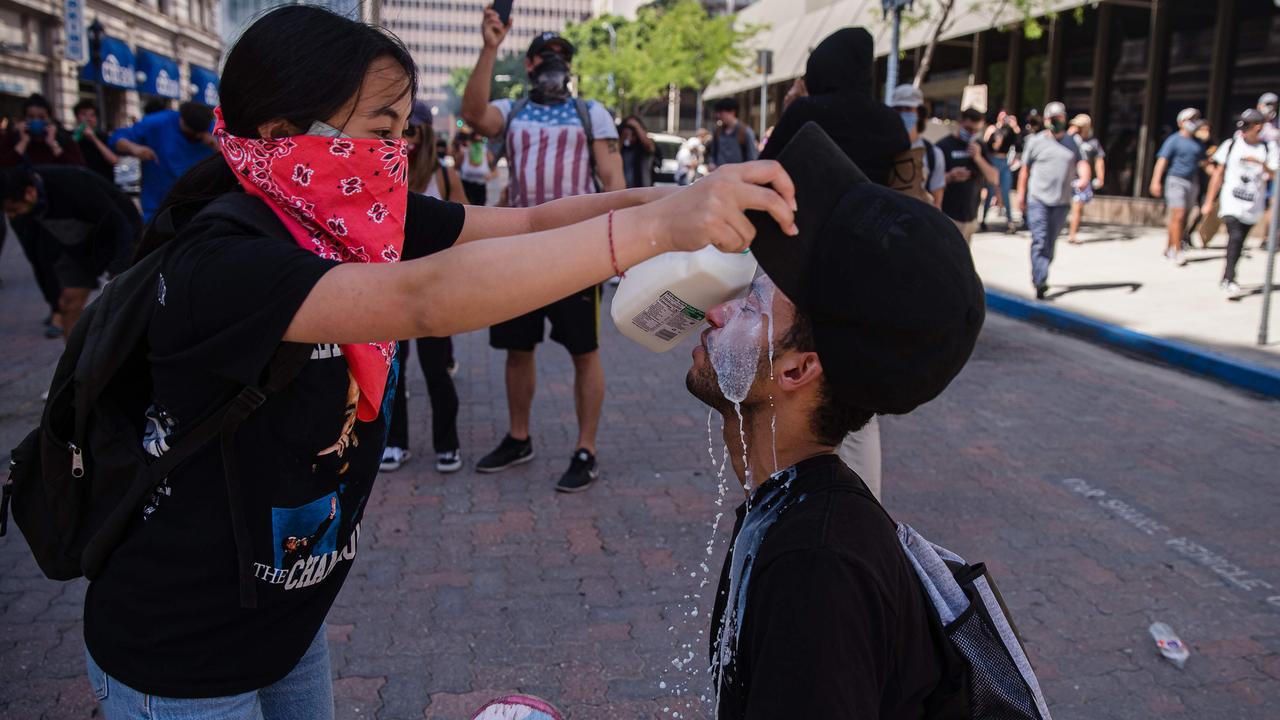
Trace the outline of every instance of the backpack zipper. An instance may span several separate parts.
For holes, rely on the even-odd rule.
[[[74,443],[69,441],[68,446],[71,453],[71,471],[72,476],[78,478],[84,476],[84,467],[81,449]]]

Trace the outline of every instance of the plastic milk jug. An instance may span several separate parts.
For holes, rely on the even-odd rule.
[[[711,245],[695,252],[670,252],[652,258],[631,268],[618,286],[612,304],[611,313],[613,321],[622,334],[656,352],[666,351],[677,345],[689,333],[702,327],[708,310],[741,294],[749,288],[757,268],[757,260],[749,253],[723,253]]]

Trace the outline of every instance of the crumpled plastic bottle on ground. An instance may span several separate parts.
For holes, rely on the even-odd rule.
[[[1183,668],[1190,655],[1189,649],[1177,635],[1170,626],[1162,622],[1155,622],[1150,625],[1149,631],[1162,655],[1180,669]]]

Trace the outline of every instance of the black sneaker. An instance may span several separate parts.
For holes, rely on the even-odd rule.
[[[586,449],[580,448],[574,453],[569,467],[561,477],[555,488],[557,492],[574,493],[584,491],[599,478],[599,473],[597,469],[595,456]]]
[[[1049,289],[1048,285],[1036,286],[1035,290],[1036,300],[1045,300]]]
[[[506,435],[497,448],[485,456],[477,463],[476,471],[482,473],[492,473],[501,471],[512,466],[528,462],[534,458],[531,437],[523,440],[515,440],[510,435]]]

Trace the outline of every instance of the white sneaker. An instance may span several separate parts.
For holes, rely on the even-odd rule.
[[[1234,296],[1241,294],[1241,288],[1235,281],[1224,281],[1221,285],[1221,289],[1229,295]]]
[[[441,473],[452,473],[460,470],[463,464],[458,450],[443,452],[437,454],[436,470]]]
[[[1187,259],[1184,252],[1181,250],[1177,250],[1174,255],[1173,258],[1177,266],[1182,267],[1187,265]]]
[[[406,462],[410,459],[411,453],[406,449],[390,446],[385,448],[380,465],[380,470],[384,472],[392,472],[397,470]]]
[[[450,363],[446,369],[447,373],[451,378],[455,377],[459,369],[459,364],[455,357],[455,359],[452,359]]]
[[[1172,261],[1174,258],[1174,252],[1167,248],[1163,252],[1163,259],[1167,261]]]

